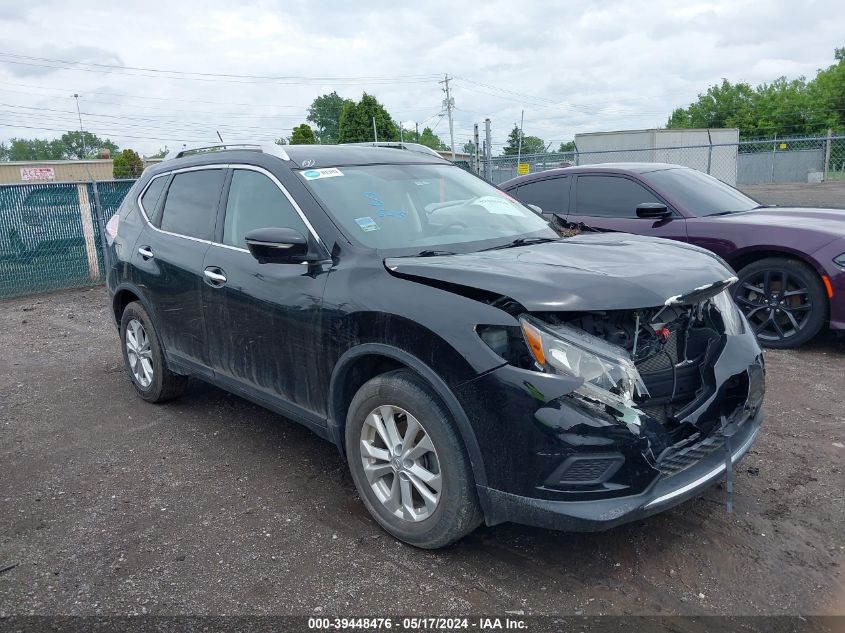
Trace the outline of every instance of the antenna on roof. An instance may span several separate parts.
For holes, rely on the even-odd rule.
[[[224,142],[221,135],[220,135],[219,131],[216,131],[218,137],[222,145]]]

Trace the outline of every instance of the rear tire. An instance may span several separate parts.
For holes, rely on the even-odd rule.
[[[183,393],[187,383],[187,377],[173,373],[168,368],[156,331],[148,314],[140,302],[135,301],[128,304],[121,315],[120,336],[124,361],[131,381],[140,398],[152,403],[161,403],[177,397]]]
[[[737,304],[746,315],[762,346],[775,349],[787,349],[802,345],[817,335],[826,322],[828,310],[828,298],[820,278],[815,271],[801,261],[785,258],[774,257],[760,260],[745,267],[738,274],[739,280],[733,291]]]
[[[455,542],[476,528],[483,519],[468,458],[452,417],[430,386],[412,371],[403,369],[380,375],[365,383],[354,396],[347,415],[345,443],[351,474],[362,500],[370,513],[383,528],[399,540],[424,549],[440,548]]]

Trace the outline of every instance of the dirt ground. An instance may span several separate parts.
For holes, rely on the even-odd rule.
[[[210,386],[196,382],[181,400],[156,407],[137,398],[123,369],[116,331],[109,318],[105,290],[98,288],[0,302],[0,614],[296,614],[300,615],[475,614],[522,611],[526,614],[845,614],[845,370],[845,342],[828,335],[799,351],[768,352],[767,420],[761,437],[737,469],[735,514],[726,514],[720,486],[662,515],[599,534],[565,534],[513,525],[481,528],[457,545],[438,552],[419,551],[393,540],[367,516],[337,450],[302,427]]]

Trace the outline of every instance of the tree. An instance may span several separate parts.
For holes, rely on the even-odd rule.
[[[572,152],[576,151],[576,146],[574,141],[570,141],[566,142],[561,142],[559,147],[558,152]]]
[[[397,127],[383,105],[373,96],[363,93],[361,100],[357,104],[351,101],[344,102],[339,121],[338,138],[338,143],[355,142],[365,142],[374,140],[373,127],[374,118],[379,141],[399,141],[399,135]]]
[[[137,178],[143,172],[144,164],[140,156],[133,149],[124,149],[121,153],[116,155],[113,160],[113,176],[115,179],[128,178]]]
[[[119,147],[108,139],[102,139],[92,133],[84,131],[84,144],[82,132],[76,131],[69,131],[61,136],[61,141],[64,147],[64,157],[70,159],[96,158],[98,150],[102,148],[107,149],[114,155],[118,152]]]
[[[733,84],[723,79],[721,84],[712,86],[693,103],[686,107],[674,110],[667,123],[667,128],[712,128],[735,127],[740,129],[741,138],[808,135],[824,133],[828,128],[841,129],[845,126],[845,48],[837,48],[835,52],[836,63],[818,72],[815,78],[809,81],[802,77],[791,80],[781,77],[753,88],[746,83]]]
[[[436,150],[447,151],[445,150],[450,150],[433,131],[430,127],[425,127],[420,136],[418,142],[421,144]]]
[[[165,146],[165,147],[159,150],[155,153],[150,156],[149,157],[149,158],[158,159],[162,159],[166,157],[169,152],[169,150],[167,146]]]
[[[316,141],[314,133],[311,127],[307,123],[302,123],[300,126],[293,128],[291,137],[290,138],[290,144],[315,144]]]
[[[523,136],[522,140],[521,151],[522,155],[545,153],[545,142],[537,136]],[[503,155],[518,155],[520,147],[519,144],[520,132],[519,127],[515,125],[508,137],[508,142],[503,151]]]
[[[12,138],[10,140],[8,152],[8,160],[13,161],[50,160],[59,160],[65,158],[65,149],[63,143],[58,139],[51,140]]]
[[[349,100],[341,98],[335,91],[319,96],[314,100],[308,110],[306,120],[316,125],[316,135],[321,144],[333,144],[337,142],[339,135],[339,123],[342,110],[346,102],[353,103]]]
[[[5,142],[0,142],[0,161],[8,161],[9,149]]]
[[[464,153],[474,155],[476,150],[475,145],[474,143],[470,141],[464,144],[462,149]]]
[[[275,144],[280,145],[287,145],[288,143],[288,138],[286,137],[280,137],[274,141]]]

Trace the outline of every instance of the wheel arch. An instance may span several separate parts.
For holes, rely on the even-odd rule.
[[[824,274],[824,270],[810,257],[805,253],[785,247],[765,246],[762,246],[751,249],[745,249],[737,251],[726,258],[727,262],[731,265],[736,272],[740,272],[741,269],[755,262],[769,258],[780,258],[797,260],[808,266],[816,273],[819,278]]]
[[[144,296],[140,289],[131,284],[125,283],[118,286],[115,290],[112,297],[112,308],[114,319],[119,330],[122,315],[127,305],[134,301],[140,302],[152,320],[154,317],[154,312],[151,305]]]
[[[463,408],[455,395],[443,379],[430,367],[414,355],[397,347],[381,343],[363,343],[346,351],[339,359],[332,372],[329,389],[328,416],[329,433],[345,459],[344,436],[346,420],[349,404],[361,385],[375,376],[397,369],[405,368],[414,372],[432,388],[447,408],[455,421],[469,458],[476,484],[486,486],[486,473],[475,433]]]

